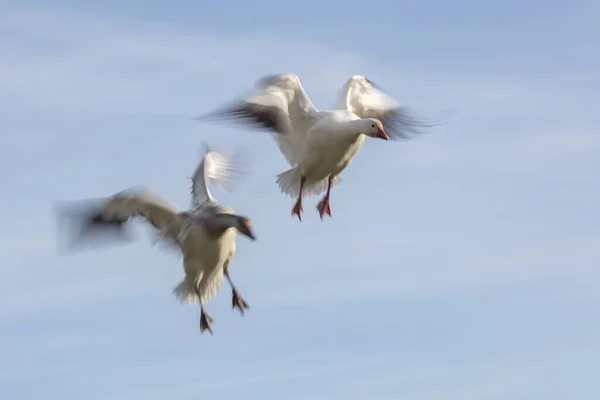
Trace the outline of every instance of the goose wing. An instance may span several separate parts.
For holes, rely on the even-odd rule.
[[[286,158],[291,166],[297,165],[298,158],[306,133],[316,122],[318,111],[306,94],[297,75],[293,74],[279,74],[264,77],[259,80],[253,93],[244,100],[235,102],[209,114],[196,118],[200,121],[233,120],[246,123],[266,129],[276,141],[281,152]]]
[[[200,207],[208,202],[216,202],[209,189],[209,184],[214,183],[228,191],[230,188],[230,184],[236,179],[240,177],[243,171],[242,158],[237,154],[228,155],[214,151],[205,144],[205,153],[191,178],[192,184],[191,190],[192,202],[192,207],[196,208]]]
[[[356,75],[350,78],[341,89],[338,95],[338,100],[336,106],[337,109],[346,109],[361,118],[375,118],[380,120],[384,126],[386,132],[391,139],[408,139],[411,134],[419,134],[424,132],[423,128],[429,128],[439,125],[439,122],[431,121],[427,121],[415,115],[413,111],[406,106],[401,106],[390,96],[385,93],[375,84],[365,77]]]
[[[77,224],[78,231],[72,241],[72,245],[82,239],[89,239],[93,236],[97,238],[124,240],[130,239],[125,228],[128,221],[135,217],[141,217],[151,224],[158,232],[161,238],[166,240],[172,244],[177,242],[177,238],[186,214],[180,212],[172,205],[148,190],[136,188],[137,189],[127,189],[109,197],[95,200],[84,200],[76,204],[72,203],[66,206],[58,207],[58,213],[62,220],[69,220],[71,229]]]

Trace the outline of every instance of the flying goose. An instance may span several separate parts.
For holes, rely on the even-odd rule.
[[[346,81],[339,94],[336,109],[319,111],[307,96],[296,74],[280,74],[267,76],[258,80],[254,92],[244,100],[196,118],[199,121],[217,121],[225,119],[249,123],[268,130],[275,139],[279,148],[292,168],[278,175],[276,181],[282,192],[297,199],[292,211],[292,216],[297,215],[301,222],[302,198],[316,195],[326,191],[324,198],[319,202],[317,208],[322,220],[324,214],[331,216],[330,199],[331,187],[342,181],[338,175],[347,167],[362,145],[366,137],[384,139],[408,139],[410,135],[422,133],[421,128],[436,126],[435,122],[427,122],[418,118],[405,106],[398,106],[392,98],[384,93],[364,76],[355,75]]]
[[[212,334],[212,318],[205,312],[204,304],[212,298],[222,283],[223,277],[227,278],[232,290],[232,306],[239,309],[243,315],[248,306],[235,287],[229,275],[229,268],[236,249],[236,233],[239,232],[254,241],[256,238],[251,227],[251,219],[235,214],[231,208],[218,204],[209,191],[209,183],[214,182],[225,188],[235,170],[233,160],[208,148],[191,178],[191,208],[182,212],[152,192],[144,188],[128,188],[109,197],[98,200],[96,205],[92,206],[89,200],[83,200],[84,206],[64,207],[58,211],[64,217],[70,218],[71,222],[79,225],[79,231],[75,236],[74,245],[80,240],[94,236],[123,240],[129,238],[126,229],[127,222],[136,217],[142,217],[154,227],[160,240],[174,247],[182,255],[185,278],[174,288],[173,293],[182,304],[200,304],[200,331],[208,330]]]

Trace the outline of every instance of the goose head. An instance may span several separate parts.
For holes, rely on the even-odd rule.
[[[252,240],[256,240],[256,236],[255,236],[251,226],[251,220],[246,217],[233,214],[226,212],[217,212],[217,213],[205,216],[202,219],[203,224],[206,229],[218,237],[229,229],[235,229],[240,233],[248,237]]]
[[[372,118],[368,118],[361,121],[365,126],[363,133],[370,137],[377,138],[385,140],[389,140],[389,136],[385,132],[383,125],[378,119]]]
[[[240,233],[248,237],[252,240],[256,240],[256,236],[255,236],[251,226],[252,224],[250,219],[246,217],[242,216],[236,216],[236,222],[235,226],[239,233]]]

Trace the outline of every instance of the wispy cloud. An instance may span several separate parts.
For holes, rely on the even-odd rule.
[[[301,382],[312,378],[329,379],[349,371],[377,365],[386,357],[379,355],[366,356],[342,359],[336,362],[327,362],[317,361],[307,362],[300,359],[290,358],[283,358],[279,360],[244,363],[236,367],[228,367],[229,373],[218,370],[210,372],[206,371],[205,376],[193,383],[180,383],[174,382],[170,384],[157,386],[149,385],[150,387],[140,390],[125,389],[121,391],[107,390],[105,394],[93,398],[109,400],[127,399],[133,397],[143,397],[151,399],[159,399],[165,396],[172,396],[186,398],[195,393],[201,392],[208,393],[217,393],[226,390],[236,390],[248,391],[255,387],[259,389],[282,383]],[[186,363],[176,367],[181,372],[198,370],[199,364],[196,368]],[[256,373],[256,370],[269,371]],[[227,375],[231,377],[218,378]]]
[[[385,396],[400,392],[412,399],[479,399],[526,398],[525,393],[529,396],[544,396],[553,390],[564,391],[564,384],[575,385],[591,376],[582,370],[593,368],[594,360],[600,350],[597,342],[586,341],[578,344],[565,344],[551,348],[541,346],[517,353],[511,353],[487,359],[473,360],[463,363],[448,364],[442,360],[431,364],[416,363],[409,366],[403,363],[378,376],[369,376],[350,382],[347,387],[336,387],[337,394],[348,393],[362,394],[379,393]],[[550,382],[547,376],[562,376],[559,382]],[[570,367],[577,363],[582,368],[581,375]],[[331,390],[328,394],[333,395],[335,391]],[[329,398],[325,395],[319,398]]]
[[[318,87],[324,86],[332,88],[342,83],[331,82],[331,77],[360,67],[361,59],[357,55],[336,52],[320,44],[300,39],[257,36],[238,37],[199,31],[187,31],[174,25],[124,21],[97,17],[88,13],[65,13],[48,10],[40,11],[33,10],[8,13],[0,20],[0,28],[6,32],[2,40],[9,50],[0,66],[3,73],[0,82],[4,95],[42,106],[104,114],[140,112],[193,116],[203,106],[214,106],[214,100],[223,100],[241,87],[249,86],[256,77],[265,73],[298,66],[305,75],[317,76]],[[279,54],[275,60],[255,56],[263,52],[267,54]],[[214,77],[228,75],[230,79],[220,80],[217,87]],[[320,60],[319,64],[307,63],[306,59]],[[46,52],[38,51],[43,44]]]

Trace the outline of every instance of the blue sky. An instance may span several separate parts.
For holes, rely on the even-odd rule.
[[[33,2],[8,0],[0,4],[0,177],[5,186],[1,202],[5,230],[0,247],[0,397],[8,399],[195,399],[202,395],[223,399],[372,399],[445,400],[598,398],[597,374],[600,356],[599,280],[600,276],[600,140],[599,5],[594,2],[519,1],[499,2],[453,1],[334,3],[305,1],[297,8],[278,2],[180,2],[175,7],[159,1]],[[233,192],[214,191],[218,200],[253,218],[258,241],[239,240],[231,274],[251,308],[244,318],[230,310],[230,291],[226,285],[206,308],[214,320],[215,336],[199,335],[197,307],[181,306],[170,292],[183,276],[179,260],[142,240],[132,245],[66,255],[57,254],[52,202],[102,196],[139,184],[150,187],[180,207],[188,206],[188,181],[203,140],[218,148],[246,148],[255,159],[254,172]],[[367,141],[332,193],[332,219],[319,220],[314,199],[307,200],[302,224],[289,215],[294,201],[279,194],[274,176],[288,168],[270,136],[233,127],[196,124],[190,118],[248,91],[259,76],[280,72],[297,72],[316,107],[332,107],[337,90],[351,74],[365,74],[400,100],[429,115],[456,108],[452,121],[429,135],[409,142]]]

